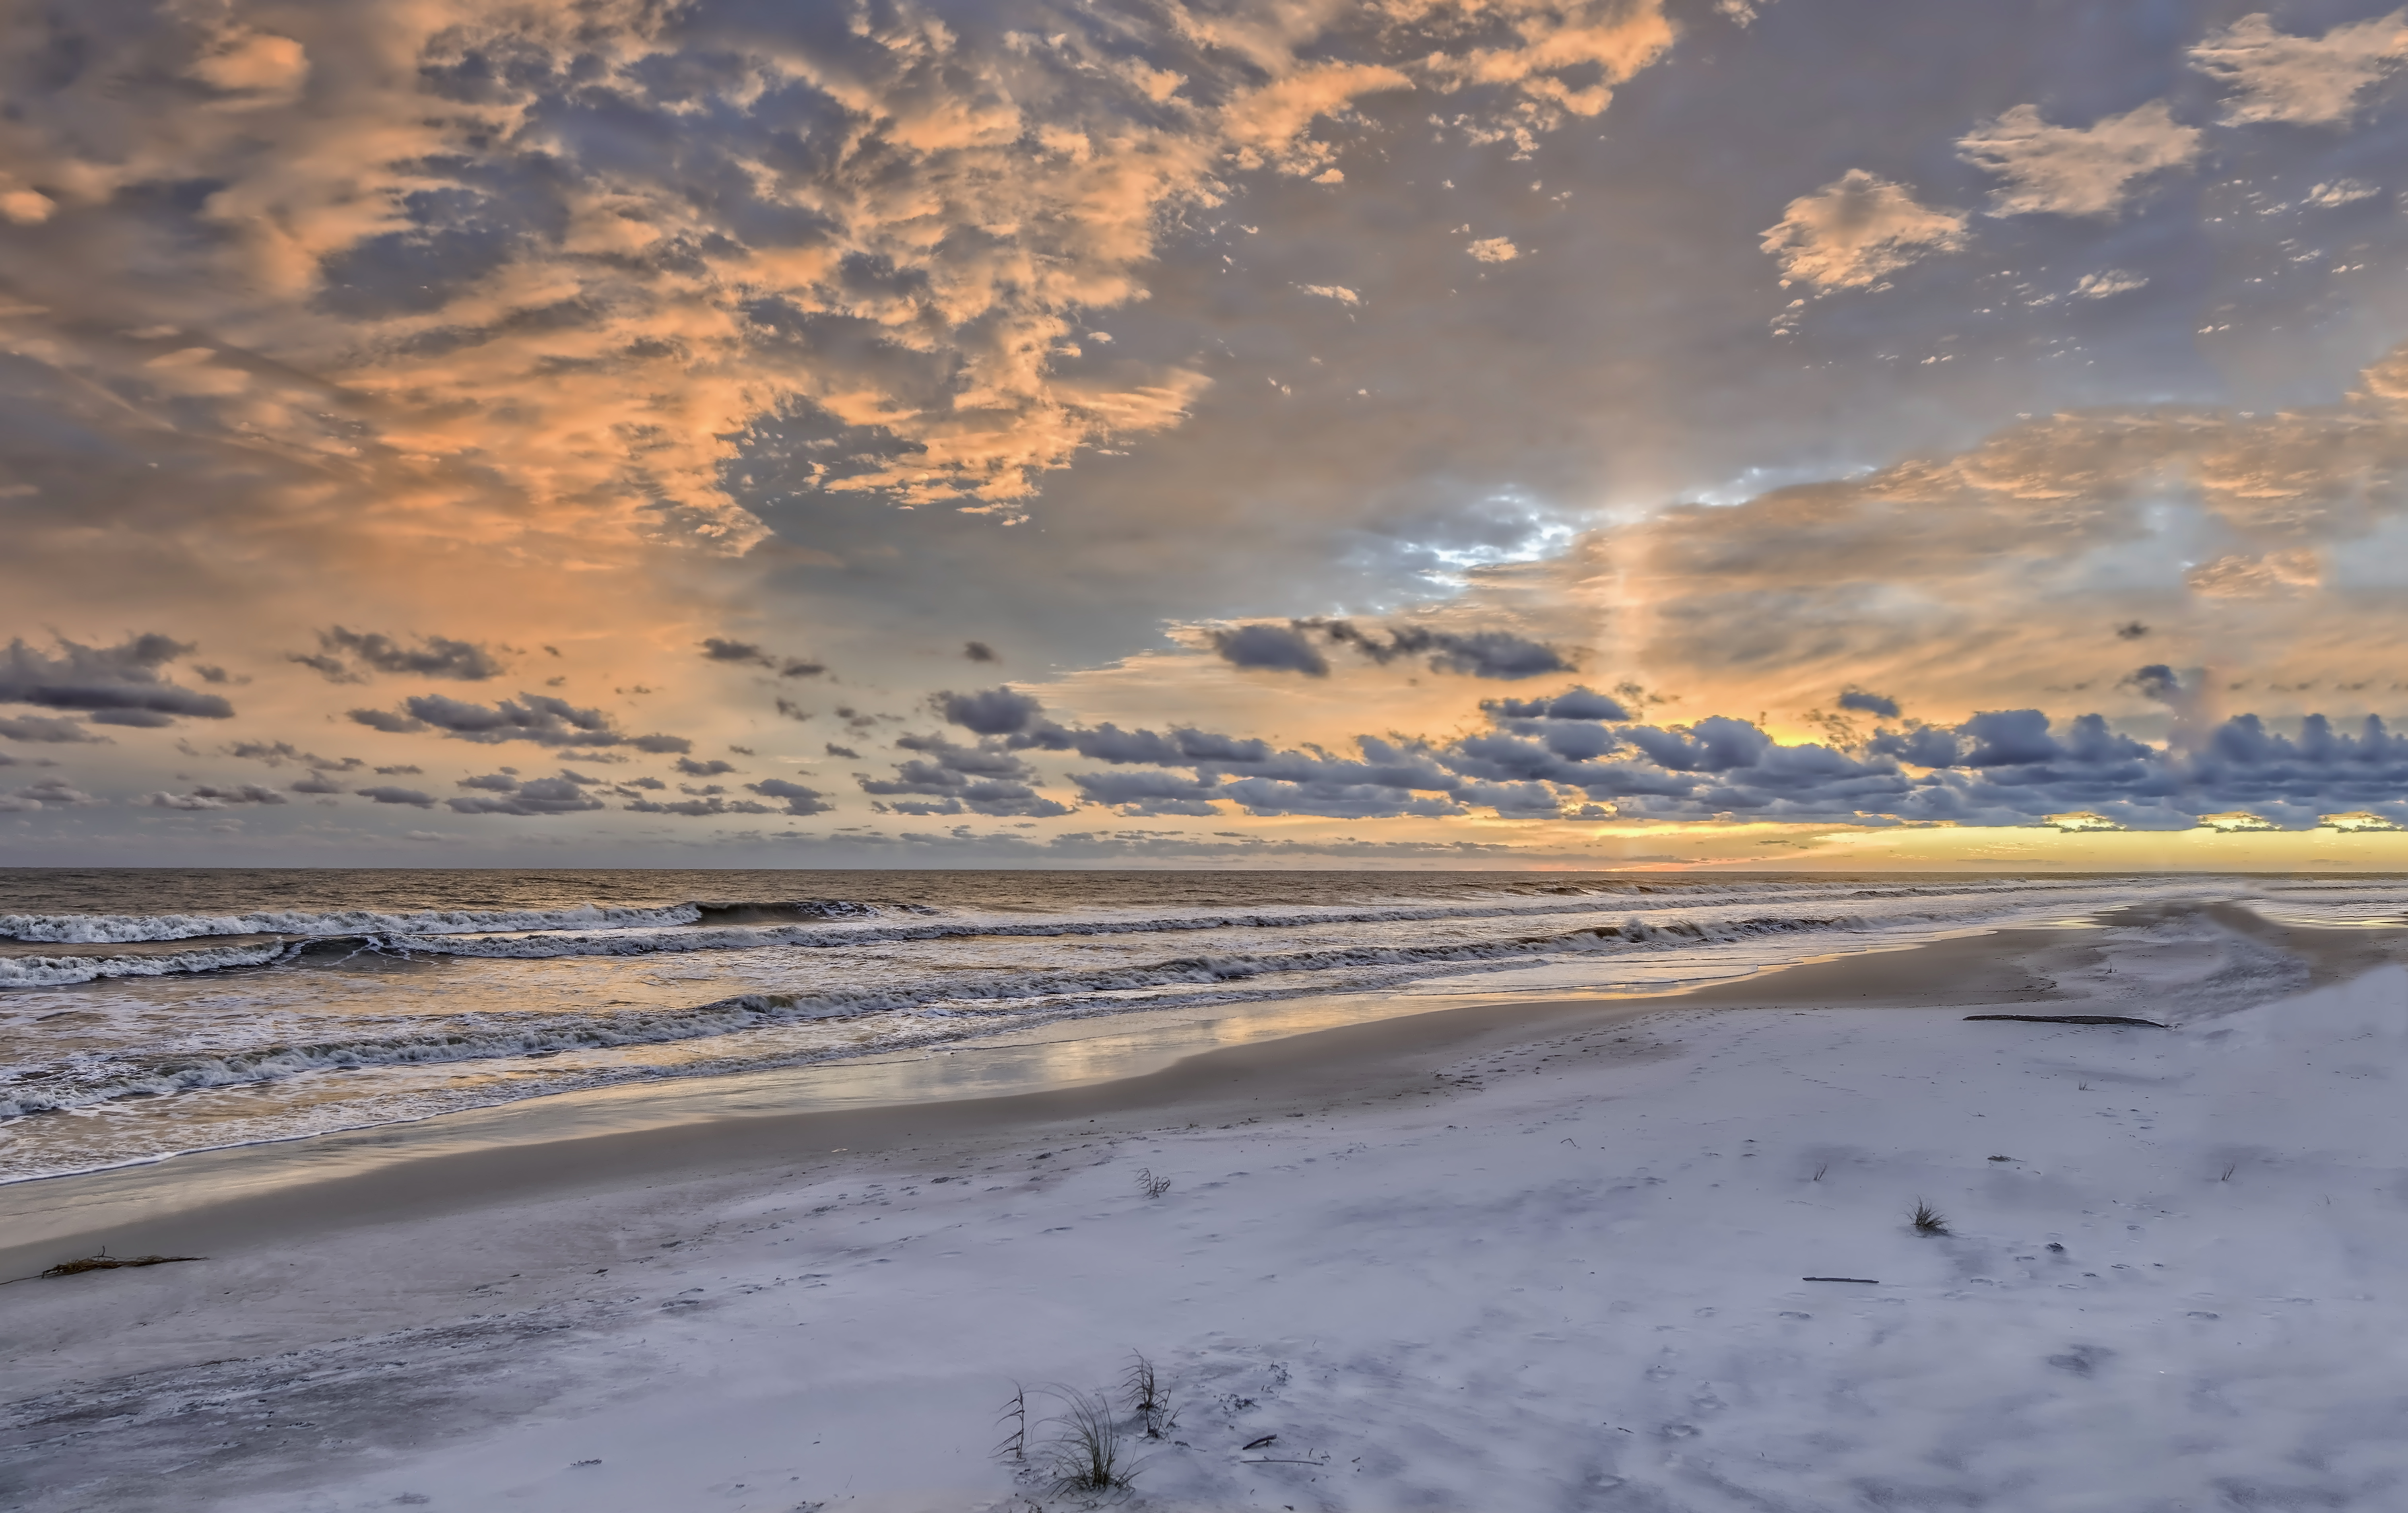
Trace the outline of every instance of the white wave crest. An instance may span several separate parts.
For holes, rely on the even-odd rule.
[[[266,964],[285,957],[293,947],[274,941],[155,955],[118,957],[0,957],[0,988],[69,986],[107,978],[164,976]]]
[[[323,912],[265,911],[234,915],[0,915],[0,934],[26,942],[89,944],[125,944],[233,935],[271,934],[310,937],[409,934],[432,935],[495,930],[640,928],[691,924],[701,916],[701,905],[689,902],[670,906],[639,908],[590,905],[562,910],[442,910],[391,914],[362,910]]]

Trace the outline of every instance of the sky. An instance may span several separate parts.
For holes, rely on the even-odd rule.
[[[91,0],[0,8],[0,865],[2408,868],[2408,10],[2325,0]]]

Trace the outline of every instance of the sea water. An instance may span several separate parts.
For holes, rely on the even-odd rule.
[[[653,1079],[710,1077],[948,1045],[1060,1020],[1304,997],[1641,993],[1727,979],[1812,958],[1886,948],[1986,928],[2067,924],[2135,902],[2234,902],[2284,924],[2352,926],[2408,924],[2408,880],[2390,878],[1308,872],[0,870],[0,1181],[55,1174]]]

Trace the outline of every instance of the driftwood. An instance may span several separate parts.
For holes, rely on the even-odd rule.
[[[202,1257],[152,1255],[136,1258],[114,1258],[104,1254],[100,1256],[72,1260],[57,1263],[37,1275],[41,1277],[65,1276],[91,1271],[201,1261]]]
[[[1966,1022],[1982,1021],[2009,1021],[2083,1025],[2128,1026],[2166,1029],[2172,1027],[2162,1023],[2135,1017],[2079,1015],[2050,1016],[2016,1014],[1983,1014],[1966,1016]]]
[[[1878,1279],[1835,1276],[1807,1276],[1800,1279],[1807,1282],[1819,1282],[1850,1283],[1867,1285],[1880,1285]]]

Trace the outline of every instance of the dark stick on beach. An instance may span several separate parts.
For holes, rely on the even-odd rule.
[[[39,1278],[64,1276],[100,1270],[137,1267],[201,1261],[204,1257],[152,1255],[132,1258],[108,1257],[105,1248],[98,1256],[69,1260],[53,1265],[37,1275]],[[36,1279],[21,1277],[9,1280]]]
[[[2052,1016],[2011,1014],[1983,1014],[1966,1016],[1966,1022],[1982,1021],[2008,1021],[2081,1025],[2130,1026],[2163,1029],[2172,1028],[2163,1023],[2134,1017],[2076,1015]]]
[[[1807,1282],[1820,1282],[1849,1283],[1866,1285],[1880,1285],[1878,1279],[1835,1276],[1807,1276],[1800,1279]]]

